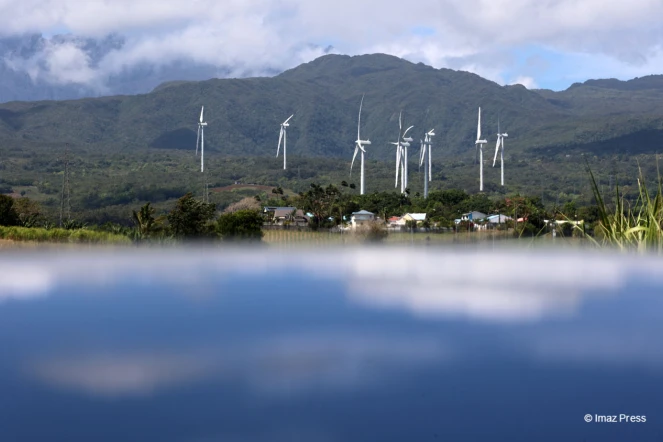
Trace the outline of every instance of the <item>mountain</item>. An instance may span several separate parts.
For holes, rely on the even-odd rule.
[[[361,136],[372,139],[371,158],[386,159],[394,156],[388,144],[397,136],[398,112],[404,110],[404,125],[415,125],[413,132],[415,138],[431,128],[436,128],[434,156],[455,156],[473,151],[476,134],[476,113],[479,106],[483,108],[483,134],[489,137],[497,129],[498,116],[502,129],[511,133],[507,143],[508,154],[533,155],[557,154],[561,150],[581,150],[588,148],[600,154],[601,150],[596,144],[644,133],[663,133],[663,89],[655,87],[661,83],[651,79],[634,89],[609,80],[598,86],[596,81],[574,86],[562,92],[528,90],[522,86],[502,86],[470,73],[415,64],[389,55],[375,54],[359,56],[327,55],[273,77],[237,79],[214,79],[198,82],[170,82],[147,94],[63,101],[17,102],[0,105],[0,140],[61,145],[65,143],[104,150],[160,148],[190,150],[195,143],[197,118],[201,104],[206,106],[208,148],[229,155],[271,155],[276,145],[278,125],[291,113],[295,115],[288,133],[290,154],[324,157],[345,157],[352,153],[359,100],[365,94]]]
[[[205,106],[206,167],[214,188],[240,182],[282,186],[299,192],[312,182],[333,183],[356,179],[356,173],[349,175],[360,99],[365,94],[360,135],[373,141],[367,150],[368,192],[393,189],[395,151],[389,143],[397,137],[399,110],[403,110],[404,124],[416,126],[411,133],[415,140],[434,127],[432,188],[461,188],[475,193],[478,189],[478,168],[474,161],[478,106],[482,107],[482,137],[490,141],[484,151],[486,191],[492,195],[516,191],[540,196],[546,201],[589,200],[591,195],[581,154],[590,161],[602,186],[617,183],[628,192],[635,192],[638,164],[651,174],[656,173],[651,154],[658,152],[663,133],[663,92],[660,75],[623,82],[615,80],[592,80],[563,91],[529,90],[520,85],[502,86],[467,72],[434,68],[382,54],[357,56],[326,55],[272,77],[194,81],[169,81],[144,94],[57,101],[15,102],[0,104],[0,188],[23,192],[50,207],[57,208],[63,167],[59,160],[67,143],[73,153],[73,181],[78,182],[74,206],[96,211],[115,204],[118,213],[127,214],[127,206],[145,200],[162,203],[186,191],[200,192],[202,178],[194,154],[199,107]],[[499,117],[501,129],[509,133],[505,148],[507,187],[499,186],[499,168],[490,167]],[[282,160],[275,158],[279,124],[294,112],[288,131],[288,171],[282,170]],[[418,142],[410,150],[413,192],[420,192],[421,182],[416,161]]]

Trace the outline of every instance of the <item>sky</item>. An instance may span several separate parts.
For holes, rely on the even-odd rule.
[[[653,74],[663,74],[663,0],[413,0],[406,2],[389,0],[89,0],[0,0],[0,38],[41,32],[46,37],[63,33],[98,38],[113,34],[122,36],[126,43],[95,64],[74,40],[69,44],[47,45],[30,61],[4,60],[15,69],[22,69],[53,82],[90,84],[101,82],[110,75],[143,63],[163,65],[175,60],[184,60],[231,69],[231,75],[244,76],[288,69],[323,55],[330,45],[333,53],[356,55],[371,53],[386,53],[439,68],[443,67],[473,72],[500,84],[520,83],[529,88],[565,89],[573,83],[595,78],[627,79]]]

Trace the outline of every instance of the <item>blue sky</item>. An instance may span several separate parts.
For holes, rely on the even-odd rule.
[[[237,76],[288,69],[324,54],[324,48],[332,44],[336,53],[353,55],[382,52],[435,66],[471,71],[500,84],[521,83],[530,88],[539,87],[559,90],[591,78],[628,78],[663,73],[663,29],[659,23],[663,13],[663,0],[606,1],[602,0],[412,0],[406,3],[394,0],[227,0],[220,2],[213,0],[88,0],[0,0],[0,36],[38,32],[48,37],[62,33],[100,38],[112,33],[125,36],[126,46],[111,53],[97,65],[92,66],[82,48],[73,41],[66,48],[46,45],[33,61],[4,60],[15,69],[24,69],[36,76],[41,68],[49,71],[46,78],[62,82],[101,82],[110,75],[136,64],[147,63],[157,65],[184,59],[194,62],[232,68]]]

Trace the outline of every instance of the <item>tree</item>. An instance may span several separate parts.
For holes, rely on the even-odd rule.
[[[168,213],[167,217],[171,231],[176,237],[189,238],[198,238],[211,235],[213,230],[210,223],[214,217],[216,208],[214,203],[204,203],[195,199],[192,193],[188,193],[182,197],[178,201],[175,208]]]
[[[324,188],[318,184],[312,183],[308,191],[300,194],[300,204],[304,210],[309,211],[313,214],[312,227],[316,228],[321,227],[332,214],[333,209],[338,203],[340,196],[339,190],[331,184]]]
[[[156,220],[154,217],[155,209],[151,207],[149,202],[140,208],[137,213],[134,209],[132,212],[132,219],[138,230],[139,234],[143,237],[147,237],[154,232],[156,225]]]
[[[20,220],[17,212],[14,206],[14,199],[9,196],[0,194],[0,225],[9,226],[15,226],[20,224]]]
[[[263,234],[262,229],[263,219],[260,213],[256,210],[241,210],[221,215],[217,221],[216,229],[217,233],[221,236],[224,241],[235,241],[239,240],[248,241],[261,241]]]
[[[26,197],[22,197],[14,200],[14,208],[19,219],[19,224],[24,227],[34,227],[38,225],[42,218],[40,204]]]

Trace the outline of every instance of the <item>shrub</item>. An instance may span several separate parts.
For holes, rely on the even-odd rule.
[[[0,225],[7,226],[15,226],[19,224],[20,220],[17,212],[15,208],[14,200],[12,197],[5,195],[0,195]]]
[[[246,240],[253,241],[260,241],[263,236],[262,227],[263,223],[263,219],[260,213],[256,210],[239,210],[234,212],[221,215],[217,221],[216,231],[224,241]]]
[[[361,237],[365,242],[374,243],[382,242],[388,235],[385,225],[381,222],[377,221],[372,221],[357,229],[355,233]]]
[[[176,206],[167,216],[171,231],[176,237],[189,238],[199,238],[209,236],[213,233],[213,228],[210,228],[210,222],[214,216],[216,208],[215,204],[204,203],[195,199],[192,193],[189,193],[178,200]]]

